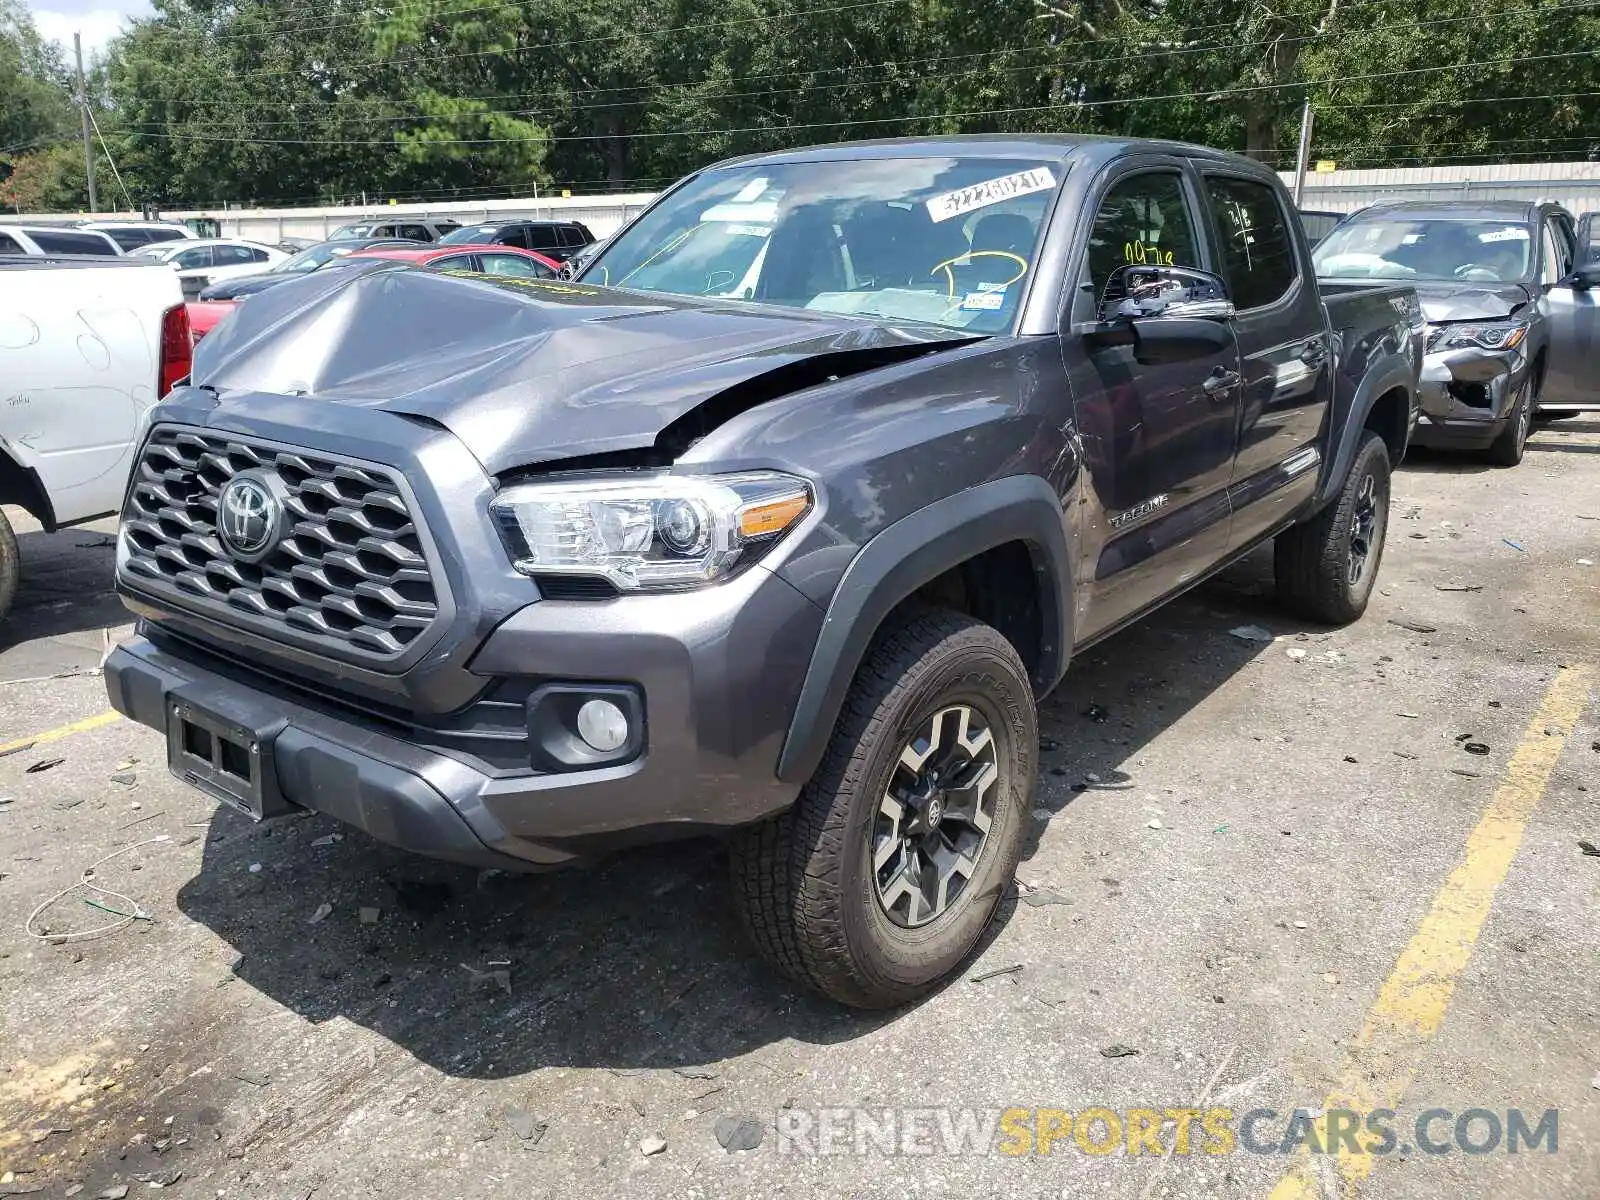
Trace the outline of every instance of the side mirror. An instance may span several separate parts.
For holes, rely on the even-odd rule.
[[[1600,261],[1586,263],[1578,267],[1560,282],[1559,286],[1567,286],[1579,291],[1586,291],[1600,286]]]
[[[1104,288],[1098,306],[1099,319],[1104,323],[1162,317],[1227,320],[1234,316],[1234,305],[1228,300],[1225,284],[1219,276],[1195,268],[1128,264],[1113,271]]]
[[[1099,322],[1085,333],[1090,343],[1099,347],[1132,346],[1136,362],[1146,365],[1181,362],[1215,354],[1225,349],[1233,337],[1229,324],[1236,307],[1227,299],[1223,279],[1209,272],[1183,267],[1127,265],[1116,269],[1109,278],[1098,304]]]

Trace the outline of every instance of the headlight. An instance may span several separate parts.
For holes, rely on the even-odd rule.
[[[491,505],[517,570],[527,575],[577,575],[604,578],[620,591],[681,590],[709,583],[756,559],[800,521],[813,505],[810,487],[803,479],[774,472],[752,472],[715,476],[652,475],[552,481],[510,487],[500,493]]]
[[[1522,343],[1528,331],[1528,325],[1520,322],[1494,322],[1496,323],[1451,325],[1439,327],[1428,339],[1429,350],[1476,348],[1494,351],[1513,349]]]

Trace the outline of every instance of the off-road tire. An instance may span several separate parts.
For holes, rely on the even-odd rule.
[[[1486,458],[1492,464],[1504,467],[1515,467],[1523,460],[1527,440],[1531,433],[1534,413],[1537,406],[1537,396],[1531,377],[1523,381],[1507,417],[1504,429],[1486,451]]]
[[[920,998],[956,969],[977,944],[1013,877],[1032,809],[1037,767],[1037,714],[1027,673],[1015,650],[996,630],[959,613],[921,609],[879,632],[857,673],[821,764],[789,812],[741,832],[730,846],[733,890],[745,927],[759,951],[779,972],[844,1004],[865,1008],[893,1007]],[[950,907],[926,925],[907,928],[890,920],[881,906],[870,862],[873,822],[908,737],[939,708],[959,701],[985,717],[994,739],[999,774],[992,825],[971,881]]]
[[[1380,566],[1390,502],[1390,464],[1385,444],[1376,433],[1365,431],[1338,497],[1306,522],[1279,533],[1275,545],[1275,577],[1279,599],[1289,610],[1321,622],[1337,625],[1351,623],[1364,613]],[[1353,585],[1349,578],[1351,543],[1358,502],[1368,478],[1372,478],[1380,514],[1377,532],[1369,553],[1371,561],[1359,582]]]
[[[20,556],[14,532],[2,509],[0,511],[0,620],[4,619],[13,601],[20,573]]]

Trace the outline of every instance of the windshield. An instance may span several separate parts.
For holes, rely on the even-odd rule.
[[[1504,283],[1519,281],[1528,275],[1532,242],[1529,226],[1509,221],[1438,219],[1434,220],[1360,220],[1337,227],[1318,244],[1313,255],[1317,275],[1324,277]]]
[[[471,244],[477,242],[481,239],[486,241],[491,239],[500,226],[494,225],[480,225],[458,228],[438,240],[440,244]]]
[[[337,229],[329,236],[329,240],[336,240],[362,238],[371,236],[371,232],[376,226],[372,223],[347,224]]]
[[[688,183],[614,237],[581,273],[586,282],[689,296],[718,297],[846,314],[916,321],[981,332],[1009,329],[1019,307],[1045,214],[1064,173],[1063,167],[1033,162],[932,156],[902,159],[755,165],[710,171]]]

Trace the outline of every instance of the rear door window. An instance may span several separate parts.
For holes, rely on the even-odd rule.
[[[1241,311],[1267,306],[1283,298],[1295,283],[1299,272],[1290,228],[1276,189],[1265,182],[1212,174],[1206,178],[1206,188],[1217,223],[1222,263],[1234,305]]]
[[[0,254],[22,254],[26,253],[21,244],[7,234],[0,233]]]
[[[407,224],[398,227],[400,237],[418,241],[433,241],[433,235],[427,227],[419,224]]]
[[[122,248],[125,253],[150,243],[151,239],[147,231],[140,229],[129,228],[125,229],[110,229],[102,231]]]
[[[29,235],[42,251],[48,254],[78,254],[116,256],[118,252],[116,246],[104,237],[96,233],[62,230],[34,230]]]
[[[529,226],[528,248],[537,251],[545,251],[559,249],[561,243],[557,227],[546,225]]]

